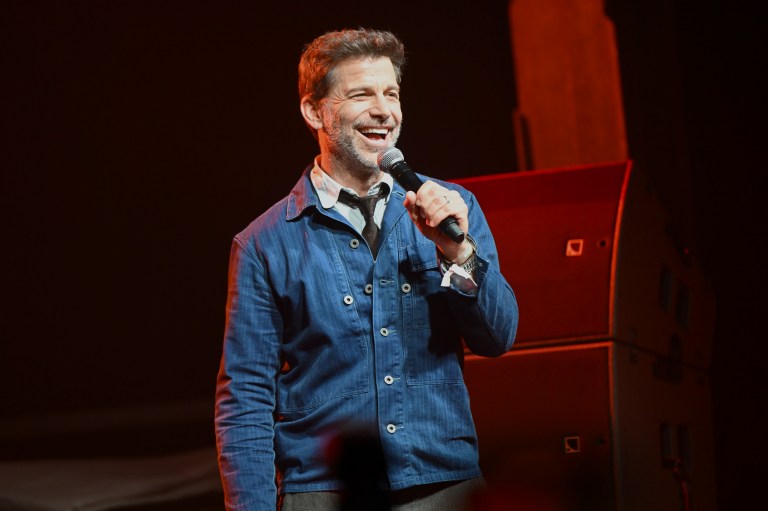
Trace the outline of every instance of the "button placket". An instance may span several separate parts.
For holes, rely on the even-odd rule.
[[[381,421],[379,426],[385,436],[392,435],[391,441],[396,441],[396,436],[403,427],[399,422],[404,413],[402,399],[399,393],[405,390],[400,386],[400,380],[397,367],[397,362],[402,356],[395,314],[390,314],[388,306],[382,315],[374,320],[374,332],[378,331],[378,335],[375,339],[375,348],[381,355],[381,363],[376,365],[378,373],[376,382],[377,392],[381,394],[380,402],[382,406],[380,410]],[[375,294],[380,300],[397,305],[402,298],[402,280],[398,278],[388,278],[388,274],[379,274],[375,272],[371,283]]]

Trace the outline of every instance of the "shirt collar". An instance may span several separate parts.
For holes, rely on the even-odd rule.
[[[344,189],[353,195],[359,195],[353,189],[344,187],[329,176],[326,172],[322,170],[316,158],[310,173],[311,181],[316,191],[322,207],[326,209],[332,208],[338,201],[340,191]],[[388,202],[393,189],[393,178],[389,173],[383,172],[381,180],[372,186],[368,191],[369,195],[377,193],[382,183],[386,183],[389,189],[384,199],[384,203]]]

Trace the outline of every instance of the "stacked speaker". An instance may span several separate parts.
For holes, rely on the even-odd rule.
[[[714,300],[712,292],[648,183],[628,162],[489,176],[457,180],[477,196],[496,239],[502,272],[515,290],[520,308],[520,323],[515,349],[496,360],[466,355],[465,375],[480,440],[482,467],[496,497],[510,509],[660,511],[715,510],[714,463],[710,394],[708,376],[714,324]]]

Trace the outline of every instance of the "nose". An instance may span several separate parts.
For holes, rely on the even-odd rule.
[[[373,97],[371,107],[368,112],[372,117],[386,119],[392,115],[392,105],[389,98],[383,94],[375,94]]]

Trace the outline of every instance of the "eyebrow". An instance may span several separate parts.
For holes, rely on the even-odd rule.
[[[346,90],[346,94],[352,94],[358,92],[366,92],[372,89],[372,86],[356,86]],[[384,92],[393,91],[400,91],[401,87],[398,85],[389,86],[384,88]]]

